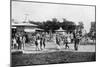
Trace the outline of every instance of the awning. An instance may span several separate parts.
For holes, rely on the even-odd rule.
[[[16,27],[19,26],[25,26],[28,27],[26,26],[33,27],[38,25],[27,23],[12,23],[12,26]]]

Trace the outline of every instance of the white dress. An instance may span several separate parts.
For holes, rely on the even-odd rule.
[[[38,49],[40,50],[40,40],[38,39],[37,41],[38,45]]]
[[[69,44],[71,41],[71,39],[68,37],[67,39]]]

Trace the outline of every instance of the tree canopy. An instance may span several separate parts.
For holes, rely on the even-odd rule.
[[[50,31],[48,30],[54,31],[60,28],[61,26],[64,30],[69,31],[73,31],[75,29],[76,25],[74,22],[66,20],[64,17],[63,22],[58,21],[56,18],[52,18],[52,20],[42,21],[44,22],[38,22],[30,21],[30,23],[38,25],[37,27],[45,30],[46,31]]]

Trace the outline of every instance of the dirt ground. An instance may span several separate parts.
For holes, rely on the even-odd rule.
[[[94,52],[77,52],[63,51],[58,51],[60,52],[56,52],[44,53],[39,53],[31,54],[33,53],[29,54],[21,54],[23,53],[16,54],[14,55],[13,53],[11,60],[12,58],[12,63],[11,61],[12,67],[17,66],[21,66],[36,65],[51,64],[65,63],[69,63],[82,62],[86,62],[95,61],[96,59],[96,53]]]
[[[70,48],[68,49],[64,49],[64,47],[62,44],[61,49],[58,50],[57,47],[57,45],[53,43],[48,43],[47,41],[46,46],[46,48],[45,49],[41,51],[37,51],[36,52],[35,47],[34,45],[28,46],[25,47],[23,53],[17,51],[16,53],[16,51],[11,54],[11,61],[12,67],[17,66],[21,66],[36,65],[51,64],[66,63],[82,62],[84,62],[95,61],[96,59],[95,45],[78,45],[78,51],[75,51],[73,47],[75,45],[73,44],[68,44]]]

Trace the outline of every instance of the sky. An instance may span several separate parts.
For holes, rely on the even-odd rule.
[[[89,32],[91,24],[91,21],[95,21],[95,7],[93,6],[85,6],[75,5],[71,5],[55,4],[42,3],[30,2],[26,2],[12,1],[12,5],[11,3],[12,7],[11,5],[12,11],[11,9],[12,14],[10,15],[12,15],[12,19],[15,19],[15,21],[19,21],[19,22],[31,20],[32,21],[42,21],[51,20],[53,18],[57,18],[57,20],[62,21],[63,17],[64,18],[67,20],[75,22],[77,25],[79,21],[80,22],[83,22],[84,26],[84,29],[88,32]]]

